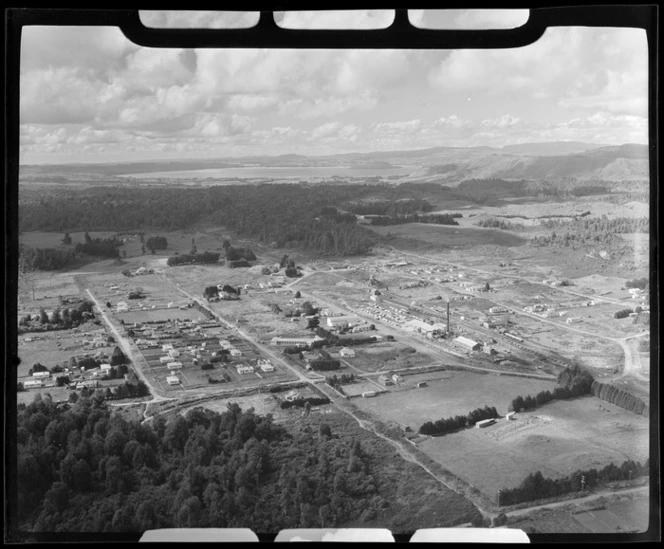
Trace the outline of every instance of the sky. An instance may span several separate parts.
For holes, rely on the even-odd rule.
[[[20,87],[20,164],[208,158],[288,154],[321,155],[348,152],[407,150],[441,146],[501,146],[528,142],[571,141],[609,144],[648,143],[647,108],[648,76],[646,35],[643,29],[573,27],[548,29],[537,42],[521,48],[489,50],[419,50],[193,49],[144,48],[131,43],[116,27],[23,27]],[[526,21],[522,10],[458,10],[434,13],[414,9],[410,16],[414,25],[438,28],[516,27]],[[141,17],[144,23],[157,27],[236,27],[254,24],[254,14],[163,12]],[[278,25],[308,28],[343,26],[340,13],[279,13]],[[394,15],[370,11],[352,14],[356,28],[389,26]]]

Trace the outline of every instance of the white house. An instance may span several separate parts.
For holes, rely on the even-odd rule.
[[[112,367],[111,366],[111,365],[106,363],[100,365],[100,368],[102,372],[106,372],[110,371]]]
[[[242,352],[238,349],[234,348],[230,350],[230,352],[231,356],[235,357],[239,357],[242,356]]]
[[[33,378],[44,379],[42,378],[47,378],[51,376],[50,372],[46,371],[40,371],[38,372],[33,372]]]
[[[240,365],[236,367],[238,374],[252,373],[254,372],[254,368],[252,366],[248,365]]]
[[[180,383],[180,381],[178,377],[173,375],[174,376],[167,376],[166,380],[169,386],[170,385],[176,385]]]
[[[165,344],[163,345],[162,346],[162,351],[167,352],[174,349],[173,345],[171,344]]]
[[[355,352],[354,350],[347,347],[343,347],[339,352],[340,356],[343,357],[355,357]]]
[[[180,352],[178,350],[174,349],[170,349],[168,352],[168,355],[173,358],[176,358],[180,356]]]
[[[167,367],[170,371],[171,370],[181,369],[183,366],[181,362],[173,361],[175,362],[171,362],[167,363]]]

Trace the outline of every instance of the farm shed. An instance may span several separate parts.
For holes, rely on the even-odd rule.
[[[484,428],[489,426],[495,423],[495,419],[492,418],[479,421],[475,423],[476,428]]]
[[[378,379],[383,385],[388,386],[392,386],[394,385],[394,381],[387,375],[380,375]]]
[[[28,388],[41,387],[43,386],[43,382],[40,378],[36,380],[28,380],[24,382],[23,383],[24,388]]]
[[[34,372],[33,374],[33,378],[47,378],[51,376],[50,372],[46,371],[41,371],[37,372]]]

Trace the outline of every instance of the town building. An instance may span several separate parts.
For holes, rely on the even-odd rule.
[[[472,351],[476,351],[481,348],[481,344],[471,339],[467,338],[463,336],[460,336],[456,338],[455,337],[454,342],[467,349]]]
[[[323,338],[317,337],[276,337],[272,338],[270,344],[279,347],[310,347],[312,343]]]

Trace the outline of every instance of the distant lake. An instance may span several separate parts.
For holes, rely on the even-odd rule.
[[[355,168],[339,166],[331,167],[253,167],[219,168],[177,171],[168,171],[130,174],[124,174],[120,177],[128,177],[146,179],[205,179],[209,178],[218,179],[228,178],[241,179],[252,179],[256,178],[265,179],[298,178],[327,178],[335,176],[345,177],[402,176],[412,173],[414,168],[407,167],[381,168],[370,167],[366,168]]]

